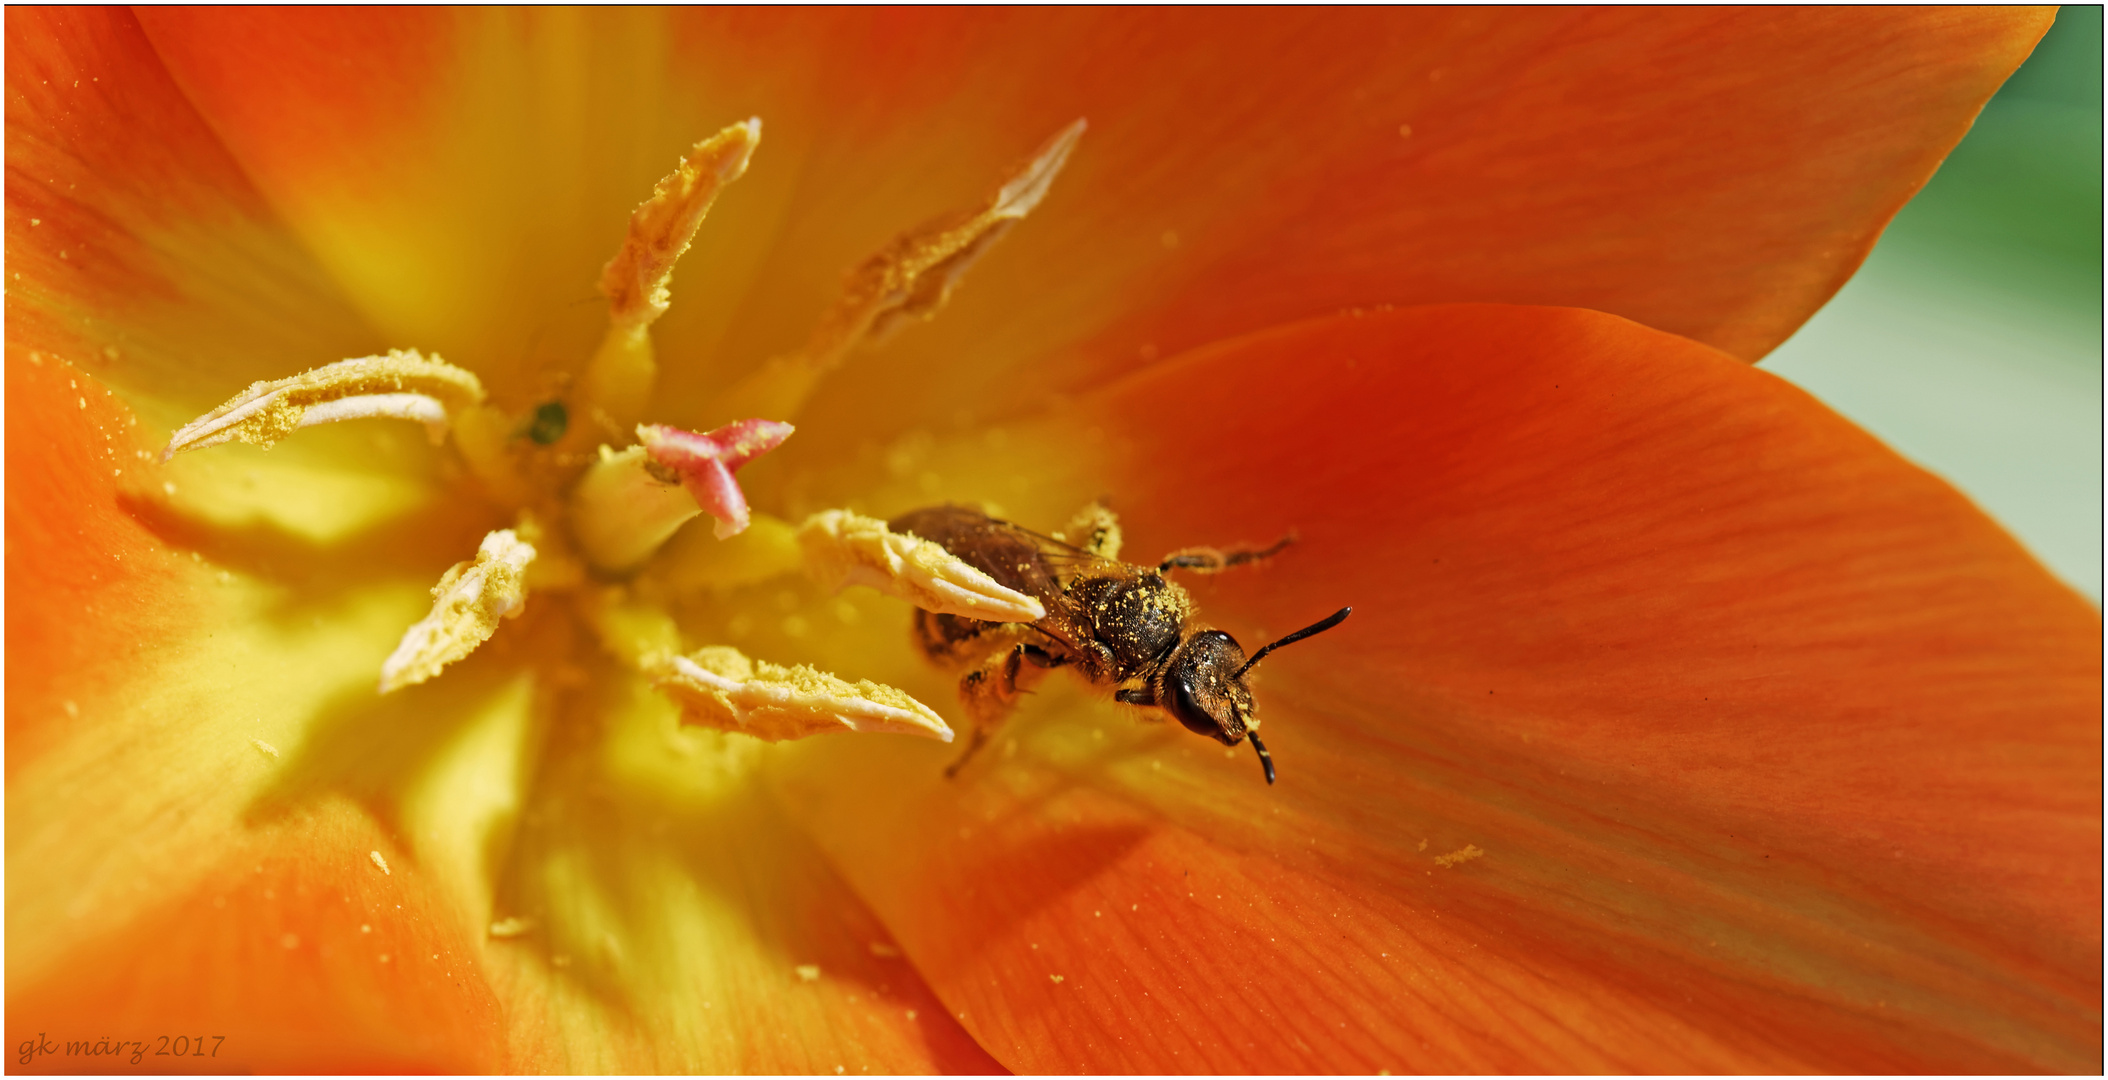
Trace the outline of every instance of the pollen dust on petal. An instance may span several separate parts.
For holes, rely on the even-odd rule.
[[[1459,864],[1483,857],[1486,853],[1474,845],[1468,843],[1466,846],[1448,854],[1434,857],[1434,862],[1439,866],[1445,868],[1452,868]]]

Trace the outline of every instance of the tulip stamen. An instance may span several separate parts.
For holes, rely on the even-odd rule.
[[[938,714],[901,690],[867,680],[852,683],[805,665],[789,667],[753,660],[729,646],[708,646],[684,656],[663,654],[647,658],[643,666],[648,677],[681,706],[685,723],[777,741],[845,731],[920,735],[950,743],[954,734]]]
[[[177,453],[238,441],[268,447],[299,428],[350,419],[388,417],[424,422],[436,443],[444,438],[451,415],[482,401],[485,392],[475,375],[435,357],[428,359],[414,350],[395,350],[386,354],[332,363],[289,378],[256,383],[217,408],[175,431],[160,458],[165,463]]]
[[[890,530],[885,522],[844,510],[829,510],[811,516],[797,532],[808,574],[816,581],[838,591],[853,585],[865,585],[929,611],[994,622],[1035,622],[1047,614],[1041,600],[1005,586],[936,543]]]
[[[515,527],[487,533],[472,560],[456,563],[433,586],[431,613],[408,628],[380,668],[379,691],[385,694],[429,680],[491,639],[504,619],[521,615],[529,590],[559,595],[619,664],[645,678],[680,706],[685,722],[771,741],[846,731],[906,733],[950,742],[954,734],[937,713],[897,688],[754,659],[725,645],[685,652],[679,626],[649,597],[691,578],[719,585],[806,570],[836,587],[865,583],[928,609],[993,621],[1030,622],[1045,616],[1041,601],[1007,588],[938,545],[842,510],[815,516],[801,529],[768,517],[757,541],[711,548],[707,560],[671,559],[634,585],[592,582],[639,571],[687,522],[707,512],[720,542],[746,530],[755,520],[734,473],[793,433],[790,423],[756,417],[702,432],[638,422],[657,376],[650,327],[670,307],[670,275],[723,186],[744,174],[759,139],[760,121],[749,119],[698,143],[632,215],[624,245],[603,269],[599,286],[609,302],[609,327],[572,397],[543,400],[526,414],[489,401],[475,375],[409,350],[331,364],[289,379],[260,383],[174,434],[167,454],[238,440],[266,445],[300,427],[361,417],[416,419],[452,443],[487,497],[516,511]],[[939,311],[970,265],[1042,201],[1084,129],[1080,120],[1056,135],[979,206],[908,232],[859,267],[802,352],[776,365],[790,373],[752,388],[794,410],[818,378],[855,347]]]
[[[977,207],[943,216],[899,236],[851,271],[839,300],[822,316],[802,350],[772,359],[729,392],[731,413],[793,417],[822,377],[861,344],[882,342],[909,322],[934,318],[973,264],[1041,203],[1087,126],[1081,118],[1052,136]]]
[[[604,268],[598,288],[609,300],[610,325],[605,338],[586,368],[583,387],[588,401],[619,425],[633,423],[646,406],[657,369],[648,327],[670,308],[670,279],[675,262],[688,250],[703,220],[722,189],[743,175],[760,138],[761,121],[755,118],[728,127],[696,144],[674,171],[657,184],[652,195],[633,212],[623,246]]]
[[[486,535],[474,560],[461,562],[449,569],[432,591],[435,603],[429,616],[408,628],[395,651],[382,664],[379,689],[383,694],[430,679],[444,667],[469,655],[495,633],[501,619],[517,616],[523,610],[527,592],[525,569],[537,557],[535,548],[519,539],[512,530],[497,530]]]

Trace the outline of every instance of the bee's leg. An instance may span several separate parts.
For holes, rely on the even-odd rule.
[[[1116,515],[1100,501],[1094,501],[1076,514],[1054,537],[1074,546],[1107,559],[1117,560],[1122,544],[1122,531]]]
[[[1200,546],[1183,548],[1168,554],[1161,562],[1158,569],[1160,573],[1176,569],[1184,569],[1207,574],[1218,573],[1233,567],[1264,561],[1273,557],[1295,542],[1297,536],[1292,532],[1267,547],[1238,546],[1223,548]]]
[[[1032,679],[1038,672],[1026,673],[1026,666],[1043,669],[1059,666],[1065,661],[1034,644],[1021,643],[992,657],[980,667],[962,677],[959,684],[960,701],[974,728],[965,751],[946,770],[946,777],[953,777],[981,748],[989,736],[1008,716],[1024,691],[1019,685],[1021,676]]]

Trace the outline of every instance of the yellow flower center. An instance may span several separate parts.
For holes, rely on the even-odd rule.
[[[267,446],[306,427],[349,419],[394,418],[421,421],[437,441],[448,439],[488,499],[513,515],[513,527],[489,532],[474,558],[455,565],[434,588],[431,614],[410,627],[379,673],[379,693],[429,681],[488,642],[530,603],[564,602],[606,653],[679,704],[688,722],[772,741],[840,731],[912,733],[950,740],[953,734],[938,713],[896,688],[751,658],[722,643],[687,651],[661,599],[672,579],[692,589],[731,577],[747,582],[807,570],[826,585],[870,585],[935,611],[1008,622],[1043,616],[1038,601],[1006,588],[935,544],[887,531],[884,523],[838,510],[816,515],[802,527],[749,510],[733,473],[792,434],[794,418],[821,379],[858,348],[936,314],[976,260],[1040,203],[1084,131],[1080,120],[1054,136],[979,205],[907,231],[857,267],[801,349],[771,359],[716,404],[727,425],[704,433],[649,423],[657,367],[650,326],[671,307],[671,276],[722,189],[743,176],[760,139],[761,121],[749,119],[698,143],[631,216],[626,240],[600,276],[610,315],[606,334],[579,377],[525,410],[509,410],[489,400],[474,374],[412,350],[344,361],[254,387],[176,432],[164,456],[238,440]],[[716,541],[745,534],[735,553],[671,541],[688,521],[708,513]]]

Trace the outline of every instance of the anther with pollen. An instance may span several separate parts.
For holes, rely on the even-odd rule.
[[[414,420],[425,424],[435,444],[443,440],[452,413],[483,401],[484,389],[475,375],[435,357],[427,358],[414,350],[395,350],[386,354],[331,363],[290,378],[256,383],[215,409],[174,432],[160,459],[165,462],[178,453],[239,441],[268,447],[300,428],[344,420],[383,417]]]
[[[939,218],[902,234],[850,272],[839,299],[823,315],[800,351],[774,358],[728,392],[727,411],[791,418],[798,412],[823,375],[839,365],[859,345],[881,342],[910,322],[933,319],[974,264],[1042,202],[1088,126],[1080,118],[1054,135],[978,206]]]

